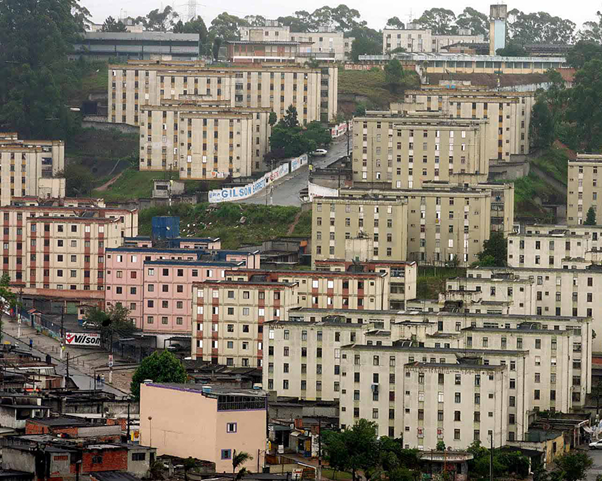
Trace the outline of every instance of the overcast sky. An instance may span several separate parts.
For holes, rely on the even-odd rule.
[[[410,17],[418,18],[424,9],[443,6],[452,10],[458,15],[466,6],[470,6],[488,15],[490,2],[483,0],[446,0],[413,2],[409,5],[395,0],[348,0],[350,1],[329,3],[333,7],[343,2],[351,8],[356,8],[372,28],[379,29],[383,28],[388,18],[397,16],[406,23]],[[292,14],[296,10],[312,11],[326,4],[323,0],[306,0],[297,3],[289,1],[275,0],[250,1],[246,0],[230,0],[219,2],[204,0],[197,0],[197,15],[201,15],[208,26],[213,18],[224,11],[237,16],[260,15],[270,18]],[[89,9],[95,23],[102,23],[107,16],[119,17],[144,15],[153,9],[163,7],[170,3],[186,19],[188,11],[188,0],[163,1],[151,0],[80,0],[81,4]],[[546,11],[553,15],[571,19],[580,27],[582,23],[596,17],[596,11],[602,10],[602,1],[585,0],[567,1],[523,0],[522,2],[508,3],[508,9],[517,8],[525,12]]]

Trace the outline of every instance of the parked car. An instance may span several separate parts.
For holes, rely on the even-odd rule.
[[[589,448],[593,450],[594,449],[602,449],[602,440],[599,440],[597,441],[592,442],[589,444]]]
[[[326,156],[328,152],[327,150],[323,149],[317,149],[311,153],[313,154],[311,155],[316,156]]]

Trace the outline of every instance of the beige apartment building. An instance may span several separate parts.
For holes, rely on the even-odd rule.
[[[572,234],[570,228],[550,229],[547,233],[526,234],[528,233],[512,234],[508,236],[508,245],[507,264],[511,267],[540,268],[562,268],[563,264],[571,259],[584,259],[591,257],[592,251],[597,249],[590,235],[582,234]]]
[[[356,186],[361,183],[388,185],[394,189],[420,189],[425,181],[436,181],[473,185],[487,181],[489,169],[489,160],[487,154],[487,130],[489,126],[487,120],[466,118],[460,119],[444,118],[440,115],[425,113],[421,115],[414,114],[406,116],[389,112],[375,112],[369,116],[354,118],[353,168],[353,180]]]
[[[416,111],[421,112],[439,112],[446,118],[471,119],[484,119],[488,121],[488,126],[486,130],[487,160],[509,161],[511,155],[529,154],[529,131],[531,112],[535,99],[534,92],[501,92],[482,90],[472,87],[455,89],[436,87],[419,90],[410,90],[405,92],[405,102],[401,104],[391,104],[391,110],[399,113]]]
[[[17,133],[0,133],[0,195],[0,205],[9,205],[13,198],[31,196],[43,199],[48,198],[65,198],[65,179],[59,176],[64,170],[64,141],[19,140]]]
[[[595,300],[602,281],[602,270],[596,267],[573,269],[571,260],[560,268],[484,268],[468,269],[466,278],[447,280],[448,289],[468,291],[478,291],[483,301],[505,300],[511,302],[511,314],[531,314],[549,316],[559,316],[588,317],[592,319],[592,329],[597,332],[602,329],[602,309]],[[602,352],[602,341],[597,336],[593,340],[593,352]],[[519,298],[515,299],[517,293]]]
[[[226,280],[237,281],[247,281],[272,282],[297,285],[297,306],[317,308],[370,310],[375,309],[387,309],[389,305],[390,278],[385,272],[370,272],[304,271],[298,270],[270,271],[237,269],[225,271]]]
[[[387,54],[398,48],[403,48],[405,52],[426,53],[436,52],[437,53],[443,51],[443,47],[458,43],[482,43],[485,41],[483,35],[472,35],[471,31],[467,29],[462,29],[459,34],[453,35],[441,35],[433,34],[430,29],[418,29],[414,28],[402,29],[391,29],[385,28],[382,33],[383,37],[383,54]]]
[[[407,258],[408,205],[406,201],[392,195],[388,197],[352,198],[315,198],[312,205],[312,262],[333,259],[346,259],[349,255],[353,259],[396,260],[401,261]]]
[[[358,188],[342,190],[339,198],[315,198],[312,207],[312,262],[344,258],[351,252],[363,259],[408,260],[423,263],[438,263],[456,259],[462,265],[468,265],[477,260],[477,254],[482,251],[483,242],[490,237],[492,217],[497,219],[497,229],[507,234],[511,232],[513,220],[513,184],[494,187],[496,191],[501,189],[503,196],[497,195],[486,183],[482,186],[463,188],[447,184],[427,183],[422,189],[383,190]],[[361,256],[362,252],[372,252],[372,256]],[[328,245],[325,241],[328,234]]]
[[[149,63],[131,62],[125,65],[110,65],[109,72],[108,122],[140,125],[140,108],[146,105],[161,105],[163,101],[175,99],[190,95],[198,96],[207,101],[228,101],[230,107],[268,108],[280,118],[291,104],[297,109],[299,122],[303,124],[316,120],[327,122],[335,118],[338,111],[337,96],[338,71],[336,67],[308,68],[292,65],[255,66],[207,67],[196,62],[162,63]]]
[[[267,170],[263,159],[269,148],[270,127],[268,122],[270,112],[269,108],[255,108],[231,107],[224,102],[200,103],[189,98],[181,101],[165,101],[159,106],[141,106],[140,131],[140,170],[167,171],[175,171],[180,179],[204,179],[251,176],[254,172]]]
[[[418,267],[416,262],[394,261],[381,261],[369,259],[358,260],[353,258],[352,252],[346,252],[346,258],[342,260],[317,260],[314,262],[316,270],[347,272],[376,272],[388,275],[390,288],[389,295],[389,309],[404,309],[406,301],[411,300],[416,298],[417,281],[417,271]]]
[[[596,154],[578,154],[576,160],[569,160],[568,165],[567,213],[567,220],[569,225],[575,224],[580,226],[584,223],[587,217],[587,212],[591,206],[596,213],[596,225],[602,225],[602,194],[600,185],[601,179],[598,174],[599,170],[602,176],[602,155]]]
[[[137,210],[117,209],[107,209],[91,202],[77,199],[58,202],[38,203],[35,198],[18,205],[0,207],[0,214],[3,224],[3,270],[11,277],[11,285],[26,297],[43,296],[102,303],[104,299],[105,277],[105,249],[120,247],[126,234],[137,234]]]
[[[200,359],[216,364],[240,367],[262,367],[263,357],[263,323],[270,320],[286,319],[289,309],[297,306],[298,287],[296,283],[223,280],[221,281],[207,281],[193,284],[192,343],[191,359]]]

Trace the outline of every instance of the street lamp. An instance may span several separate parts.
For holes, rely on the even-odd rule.
[[[148,416],[149,424],[149,447],[152,447],[152,416]]]

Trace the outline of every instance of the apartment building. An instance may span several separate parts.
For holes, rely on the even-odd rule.
[[[176,99],[189,95],[202,96],[204,101],[228,101],[230,107],[270,108],[280,119],[290,105],[296,107],[300,124],[305,124],[315,120],[327,122],[336,117],[338,111],[337,98],[338,71],[335,67],[309,68],[292,65],[275,65],[267,66],[255,65],[224,67],[209,67],[193,62],[169,62],[153,63],[131,62],[124,65],[110,65],[109,70],[108,122],[140,125],[140,108],[145,105],[161,105],[162,101]]]
[[[56,297],[79,301],[88,300],[99,303],[104,299],[105,277],[105,249],[121,246],[125,232],[137,233],[137,210],[117,209],[78,205],[78,200],[67,201],[72,207],[61,205],[57,202],[40,203],[33,199],[20,205],[4,206],[0,208],[4,235],[3,271],[10,276],[12,285],[25,297],[33,296]]]
[[[575,160],[569,160],[568,165],[567,211],[567,220],[569,224],[583,225],[587,217],[587,212],[591,206],[596,213],[596,225],[602,225],[602,196],[600,191],[598,170],[602,176],[602,155],[594,154],[578,154]]]
[[[360,310],[385,309],[389,307],[390,278],[386,273],[376,272],[301,271],[290,270],[280,271],[268,271],[237,269],[225,272],[226,280],[272,282],[297,285],[297,305],[301,307],[340,309],[356,309]]]
[[[413,114],[406,116],[389,112],[374,112],[368,116],[354,118],[353,168],[353,181],[356,186],[361,183],[387,185],[395,189],[420,189],[425,181],[437,181],[473,185],[487,181],[489,169],[489,161],[487,153],[487,131],[490,127],[487,120],[466,118],[444,118],[438,114]]]
[[[17,133],[0,133],[0,166],[4,166],[0,171],[0,205],[9,205],[13,199],[27,196],[31,196],[43,199],[50,198],[65,198],[65,179],[58,176],[64,169],[64,141],[19,140]]]
[[[572,261],[568,261],[562,268],[523,268],[519,267],[497,268],[484,268],[468,269],[466,278],[447,280],[448,288],[480,292],[483,301],[502,299],[511,302],[511,313],[530,314],[549,316],[557,316],[588,317],[592,319],[592,327],[595,332],[602,328],[602,309],[594,300],[598,288],[602,283],[602,270],[594,265],[581,269],[572,269]],[[602,341],[596,337],[593,340],[593,352],[602,352]],[[520,299],[514,299],[517,293]]]
[[[527,387],[534,390],[527,392],[531,405],[543,410],[551,408],[564,412],[585,404],[585,394],[591,390],[592,323],[590,318],[491,314],[470,314],[462,312],[427,313],[415,311],[364,311],[336,309],[317,309],[299,308],[289,310],[289,320],[267,322],[268,369],[263,374],[264,385],[279,396],[289,396],[307,399],[335,400],[341,398],[341,352],[351,345],[382,346],[398,346],[410,339],[415,343],[405,342],[407,346],[415,346],[427,349],[449,349],[454,350],[473,349],[506,351],[510,349],[527,350]],[[433,357],[418,359],[408,359],[403,362],[418,360],[435,363],[441,360]],[[516,370],[515,361],[509,360],[511,374]],[[558,394],[550,392],[557,389]]]
[[[312,205],[312,263],[324,260],[348,258],[362,260],[366,259],[405,260],[407,256],[408,201],[397,198],[392,193],[389,197],[341,198],[315,198]]]
[[[235,177],[246,177],[255,172],[268,170],[263,159],[269,148],[270,127],[268,122],[270,112],[269,108],[255,108],[231,107],[222,102],[200,104],[192,99],[165,101],[159,106],[140,106],[140,170],[176,171],[181,179],[203,179]]]
[[[503,192],[503,196],[495,195],[487,183],[477,187],[462,188],[446,184],[428,183],[421,189],[384,190],[356,188],[341,190],[339,198],[315,198],[312,207],[312,262],[344,258],[346,252],[372,252],[371,258],[387,260],[407,260],[425,263],[445,262],[456,258],[464,266],[478,260],[477,254],[482,251],[484,241],[490,238],[492,215],[498,218],[497,229],[507,234],[511,232],[513,220],[513,184],[494,187]],[[328,209],[330,218],[327,232],[325,226],[324,213]],[[329,244],[325,245],[326,231],[329,237]],[[384,215],[386,224],[377,217]],[[499,199],[493,207],[492,199]]]
[[[401,29],[391,29],[385,28],[383,31],[383,54],[387,54],[396,49],[404,49],[405,52],[428,53],[434,52],[437,53],[443,51],[443,47],[458,43],[483,43],[484,39],[483,35],[473,35],[469,29],[461,29],[459,33],[454,35],[441,35],[433,34],[430,29],[419,29],[415,28]]]
[[[140,444],[156,447],[158,455],[168,455],[183,458],[193,457],[214,463],[216,472],[229,472],[232,467],[232,459],[237,452],[253,453],[253,458],[248,460],[241,466],[251,470],[256,466],[256,455],[265,449],[267,424],[267,400],[265,391],[248,389],[248,390],[213,385],[183,384],[177,385],[146,382],[140,386]]]
[[[364,261],[354,260],[351,255],[347,255],[346,259],[340,260],[335,259],[331,260],[317,260],[314,262],[316,270],[335,271],[343,271],[377,272],[387,274],[389,278],[390,291],[389,292],[389,309],[404,309],[406,300],[416,299],[417,271],[417,262],[393,261],[382,261],[367,259]]]
[[[201,359],[216,364],[224,364],[230,366],[261,367],[263,358],[263,323],[268,320],[286,319],[289,309],[297,307],[298,287],[296,283],[272,282],[261,282],[230,280],[209,281],[193,283],[192,353],[192,359]]]
[[[512,267],[536,268],[540,267],[553,268],[562,268],[564,262],[570,259],[586,259],[593,249],[598,249],[592,245],[591,236],[583,234],[572,234],[570,228],[551,229],[545,233],[535,233],[531,234],[523,233],[512,234],[508,236],[508,245],[507,264]]]
[[[509,161],[511,155],[529,154],[529,131],[531,112],[535,99],[534,92],[497,92],[469,88],[449,89],[437,87],[418,90],[410,90],[405,92],[405,102],[401,104],[391,104],[391,110],[401,113],[414,111],[439,112],[446,117],[462,119],[484,119],[488,120],[489,125],[485,132],[487,136],[486,141],[486,158],[492,160]]]

